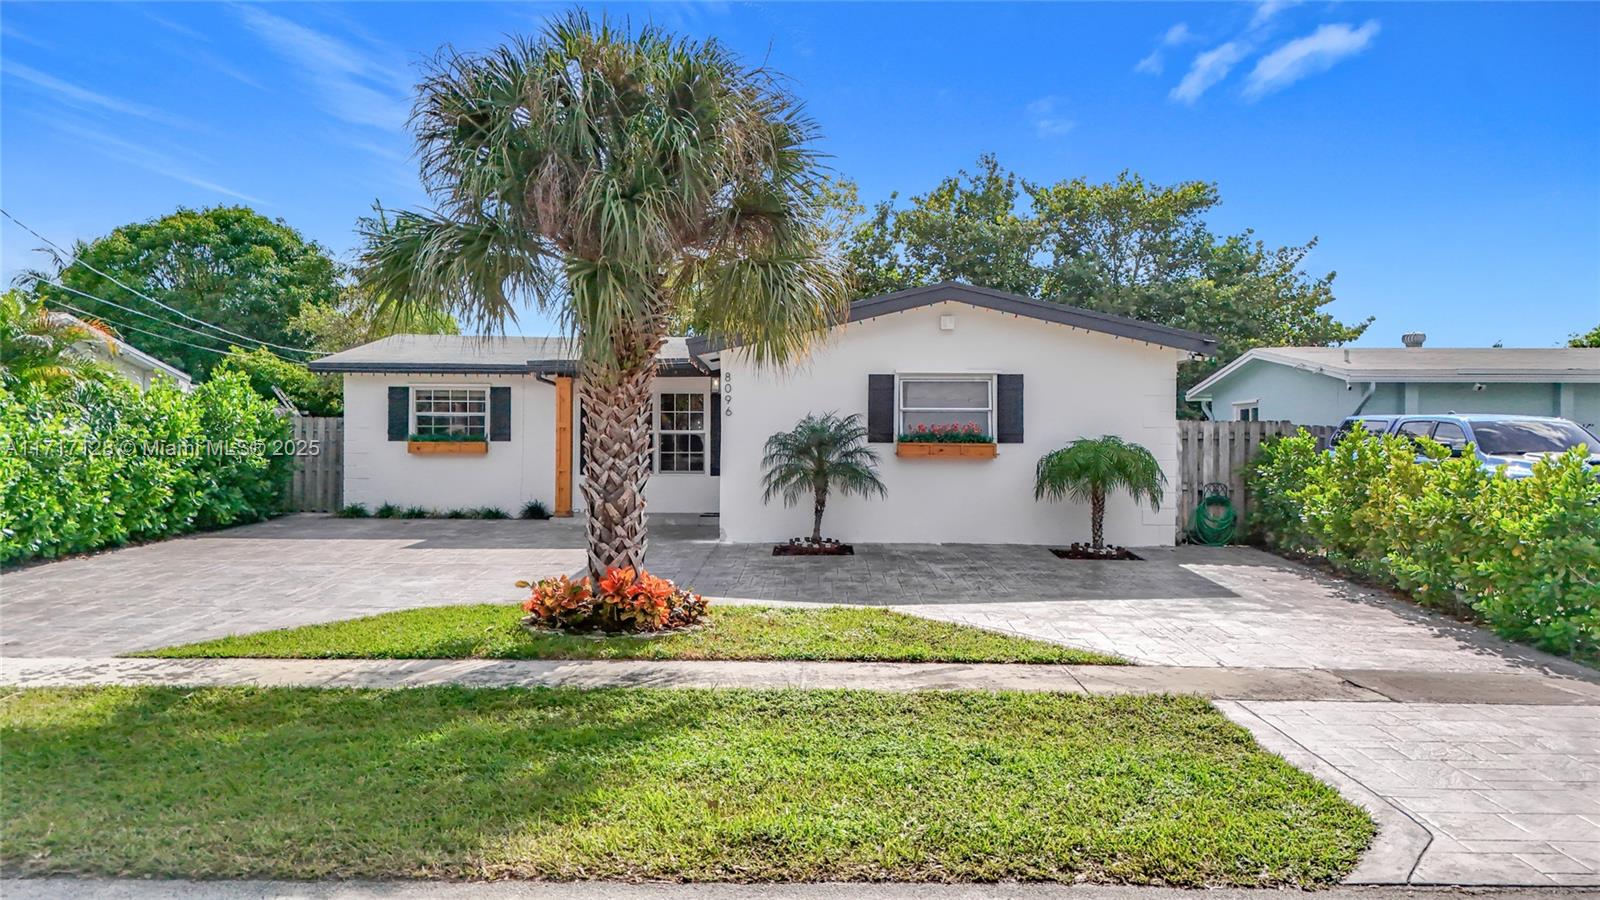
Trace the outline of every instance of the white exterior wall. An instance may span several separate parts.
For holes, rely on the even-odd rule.
[[[525,502],[537,498],[553,509],[555,458],[554,432],[555,388],[530,376],[348,374],[344,376],[345,421],[344,502],[361,503],[373,508],[386,502],[444,510],[466,507],[496,506],[515,516]],[[511,387],[512,428],[510,441],[490,441],[486,455],[414,455],[407,452],[407,442],[387,440],[387,388],[394,385],[417,387]]]
[[[707,414],[706,446],[707,450],[707,465],[704,473],[653,472],[646,485],[645,492],[647,512],[654,514],[704,514],[718,512],[718,478],[710,476],[710,395],[712,378],[698,377],[657,377],[653,383],[652,417],[660,407],[659,396],[663,393],[699,393],[705,397]],[[581,488],[581,474],[574,488],[574,509],[585,509]],[[575,423],[573,459],[578,460],[578,429]]]
[[[1024,376],[1025,442],[1000,444],[996,459],[899,459],[892,444],[875,444],[888,499],[830,497],[823,525],[824,535],[854,542],[1061,543],[1089,540],[1088,504],[1035,502],[1032,494],[1035,465],[1041,456],[1079,438],[1111,434],[1144,445],[1156,456],[1169,480],[1168,500],[1159,512],[1136,506],[1123,494],[1109,497],[1105,521],[1107,541],[1128,546],[1172,545],[1176,529],[1177,427],[1174,409],[1177,364],[1184,352],[948,301],[841,327],[804,362],[787,371],[759,370],[735,352],[723,357],[723,400],[721,522],[724,539],[735,542],[772,542],[810,533],[810,502],[791,508],[762,504],[760,488],[762,445],[771,434],[792,428],[804,414],[830,412],[866,415],[869,374],[1020,374]],[[955,314],[956,328],[948,332],[940,330],[940,315]]]

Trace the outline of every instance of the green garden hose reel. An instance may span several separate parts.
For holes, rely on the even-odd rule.
[[[1212,546],[1221,546],[1230,542],[1234,537],[1237,521],[1237,515],[1231,501],[1231,490],[1226,483],[1208,483],[1201,487],[1201,499],[1194,512],[1190,529],[1191,537],[1197,542]]]

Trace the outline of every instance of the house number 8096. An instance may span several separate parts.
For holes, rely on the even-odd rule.
[[[730,418],[733,412],[732,405],[732,397],[731,378],[727,373],[723,373],[721,377],[721,384],[723,415]]]

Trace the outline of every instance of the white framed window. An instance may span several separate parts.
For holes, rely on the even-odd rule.
[[[1232,404],[1235,421],[1260,421],[1258,400],[1236,402]]]
[[[995,378],[991,375],[916,375],[899,377],[897,387],[897,407],[898,430],[900,434],[917,433],[919,429],[954,426],[964,428],[974,425],[983,435],[995,435],[994,410]]]
[[[412,434],[424,435],[486,436],[488,424],[488,388],[444,387],[417,387],[412,389],[413,407]]]
[[[704,473],[706,469],[706,394],[699,392],[665,392],[658,395],[654,448],[656,471],[663,473]]]

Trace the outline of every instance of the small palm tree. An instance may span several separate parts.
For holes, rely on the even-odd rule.
[[[866,444],[867,431],[858,414],[844,417],[830,413],[820,416],[808,415],[790,431],[773,434],[765,444],[763,488],[763,502],[782,496],[785,506],[794,506],[809,493],[814,503],[812,543],[821,543],[821,526],[830,488],[836,488],[842,495],[887,496],[887,490],[877,473],[878,456]]]
[[[1166,479],[1153,455],[1141,445],[1127,443],[1115,436],[1105,436],[1098,439],[1080,439],[1041,458],[1036,469],[1035,499],[1088,501],[1091,509],[1092,545],[1095,549],[1103,549],[1103,525],[1106,494],[1119,489],[1125,490],[1137,501],[1148,501],[1153,511],[1160,508]]]
[[[67,387],[88,379],[104,369],[92,356],[78,349],[78,345],[91,340],[103,341],[114,353],[116,346],[109,329],[97,322],[46,309],[41,297],[14,288],[0,295],[0,382],[12,388],[27,384],[40,384],[49,389]]]

